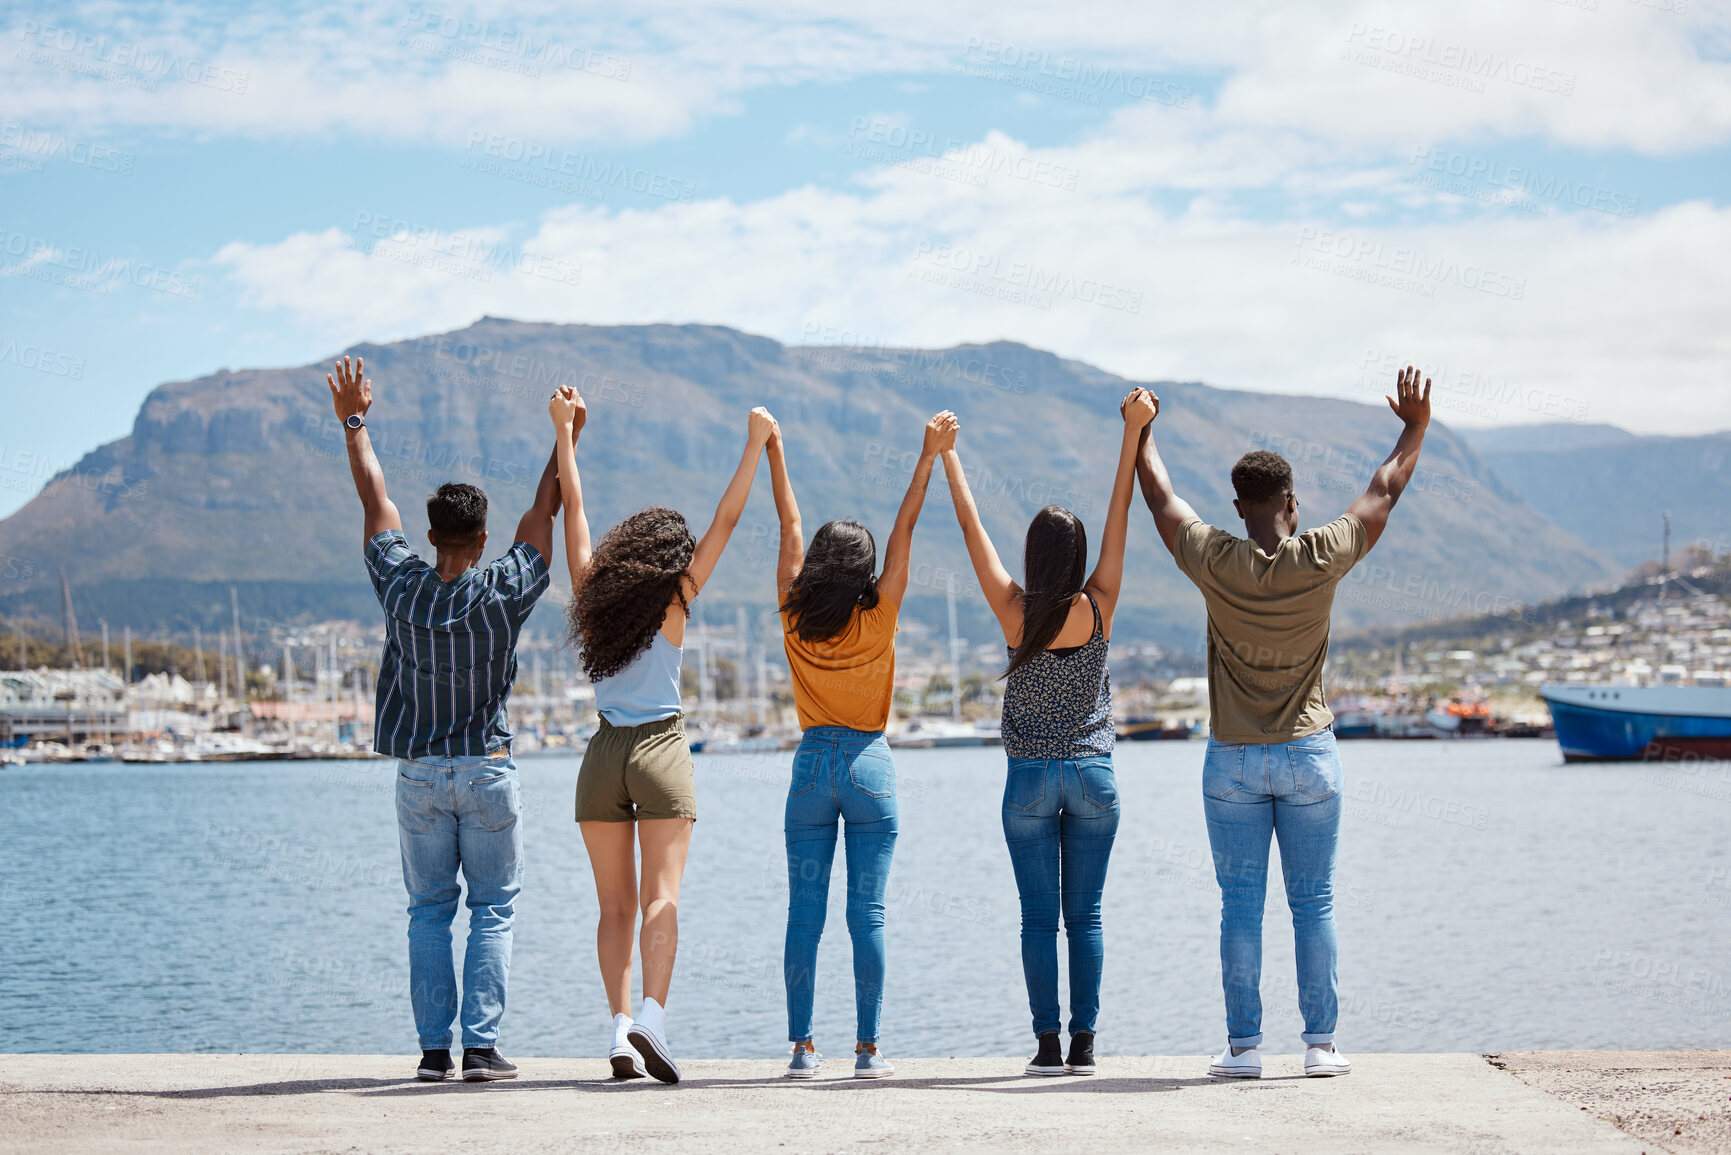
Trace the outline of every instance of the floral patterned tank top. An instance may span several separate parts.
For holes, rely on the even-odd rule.
[[[1107,660],[1108,643],[1104,636],[1100,612],[1091,595],[1086,595],[1093,611],[1094,631],[1086,644],[1072,649],[1042,651],[1008,676],[1003,702],[1001,734],[1007,757],[1070,760],[1109,754],[1114,750],[1115,738]]]

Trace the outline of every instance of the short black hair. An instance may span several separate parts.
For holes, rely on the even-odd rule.
[[[1231,480],[1239,500],[1247,504],[1260,504],[1292,492],[1293,477],[1290,465],[1280,454],[1267,450],[1256,450],[1245,454],[1231,470]]]
[[[452,548],[472,546],[486,530],[488,503],[485,493],[476,486],[464,483],[444,483],[426,502],[431,537],[437,545]]]

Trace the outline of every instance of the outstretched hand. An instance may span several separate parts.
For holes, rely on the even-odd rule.
[[[928,422],[925,429],[922,453],[929,457],[935,457],[954,448],[959,427],[959,422],[953,412],[946,410],[934,415]]]
[[[1392,410],[1408,426],[1427,426],[1430,419],[1430,401],[1431,381],[1427,377],[1423,381],[1422,393],[1420,389],[1420,372],[1409,366],[1398,374],[1396,396],[1386,398]]]
[[[753,448],[761,448],[769,443],[772,438],[779,435],[779,425],[767,408],[760,406],[752,409],[748,416],[748,441]]]
[[[1146,388],[1138,387],[1126,396],[1120,407],[1121,414],[1127,426],[1134,431],[1144,428],[1157,417],[1159,410],[1159,398]]]
[[[358,357],[354,361],[351,369],[349,356],[345,355],[342,359],[334,364],[334,375],[326,374],[336,412],[339,421],[346,421],[349,416],[358,414],[364,417],[370,408],[371,400],[370,380],[364,378],[364,360]]]
[[[560,386],[550,398],[549,413],[556,430],[567,427],[571,429],[574,440],[586,422],[586,404],[574,386]]]

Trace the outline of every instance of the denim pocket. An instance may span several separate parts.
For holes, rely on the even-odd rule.
[[[806,748],[802,746],[796,753],[793,763],[788,796],[790,799],[807,793],[815,787],[818,774],[818,766],[821,756],[820,752],[814,748]]]
[[[1004,809],[1026,812],[1033,811],[1045,801],[1047,763],[1042,759],[1010,759],[1003,802]]]
[[[520,789],[517,776],[513,770],[507,769],[498,773],[471,779],[468,785],[473,801],[477,821],[482,828],[490,832],[497,832],[505,829],[518,820],[520,813]]]
[[[1097,809],[1108,810],[1117,807],[1119,799],[1112,761],[1108,758],[1090,758],[1076,762],[1083,797]]]
[[[892,796],[895,790],[895,778],[894,763],[886,748],[881,751],[868,748],[851,757],[848,768],[849,780],[856,791],[867,796],[880,799]]]
[[[1318,733],[1285,744],[1295,791],[1310,801],[1324,801],[1338,794],[1342,785],[1342,771],[1335,739],[1330,731]]]
[[[426,833],[434,828],[438,816],[434,802],[435,782],[413,778],[399,768],[395,800],[398,820],[401,828],[415,834]]]
[[[1205,757],[1203,771],[1203,791],[1207,796],[1222,800],[1229,799],[1243,790],[1242,782],[1246,756],[1246,747],[1242,744],[1224,744],[1210,740]]]

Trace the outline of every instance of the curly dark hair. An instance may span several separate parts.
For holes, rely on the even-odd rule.
[[[807,642],[828,641],[846,630],[856,609],[871,609],[878,604],[875,543],[867,527],[853,519],[827,522],[816,531],[804,557],[802,569],[791,584],[781,609],[788,613],[798,637]]]
[[[651,646],[669,605],[676,599],[689,617],[684,585],[696,543],[683,515],[668,507],[650,507],[628,517],[606,533],[595,546],[587,575],[570,603],[567,626],[586,675],[593,682],[617,674]]]
[[[1259,504],[1292,492],[1293,476],[1289,463],[1280,454],[1266,450],[1256,450],[1245,454],[1234,466],[1230,476],[1238,499],[1247,504]]]

